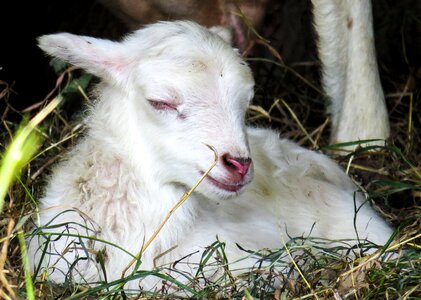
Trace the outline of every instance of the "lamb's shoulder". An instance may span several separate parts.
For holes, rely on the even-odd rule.
[[[46,190],[45,196],[41,200],[41,223],[45,224],[53,218],[55,223],[75,222],[79,224],[84,224],[93,229],[98,237],[130,246],[134,239],[143,240],[152,234],[185,191],[185,188],[163,184],[145,170],[141,170],[137,165],[133,164],[120,152],[111,151],[104,142],[89,135],[68,153],[67,157],[55,168],[50,182]],[[191,205],[184,205],[170,223],[179,223],[187,228],[194,218]],[[162,234],[164,242],[168,240],[173,240],[171,236],[176,237],[180,226],[173,226]]]
[[[75,211],[103,227],[107,225],[116,227],[116,224],[101,224],[112,219],[103,217],[118,214],[124,215],[124,211],[135,211],[138,206],[142,182],[135,176],[133,168],[128,164],[117,154],[108,152],[105,146],[91,139],[85,138],[70,151],[66,156],[54,169],[49,184],[46,189],[45,195],[41,200],[41,212],[48,219],[68,210]]]

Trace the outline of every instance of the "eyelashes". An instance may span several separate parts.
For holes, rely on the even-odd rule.
[[[148,99],[149,104],[155,109],[161,111],[177,111],[177,105],[168,101],[160,100],[156,100]]]
[[[149,103],[155,110],[165,112],[176,112],[178,118],[183,120],[186,119],[186,115],[179,111],[178,109],[178,105],[173,103],[173,102],[162,100],[157,100],[147,99],[147,100]]]

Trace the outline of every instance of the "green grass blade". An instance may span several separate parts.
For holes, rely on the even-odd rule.
[[[54,98],[54,99],[36,115],[24,126],[19,129],[15,135],[14,139],[10,145],[8,146],[1,162],[0,171],[0,214],[2,211],[4,202],[8,189],[19,174],[21,170],[30,160],[34,155],[39,145],[39,137],[36,135],[34,130],[39,123],[51,112],[55,109],[62,100],[61,96]]]
[[[26,288],[27,295],[27,299],[31,300],[35,300],[34,292],[33,287],[30,268],[29,259],[28,257],[26,244],[23,232],[19,230],[18,235],[18,236],[20,247],[22,263],[24,271],[25,284]]]
[[[27,126],[25,126],[17,132],[13,141],[7,149],[1,163],[0,172],[0,214],[2,211],[5,197],[9,188],[20,171],[32,157],[39,145],[39,140],[36,135],[33,134],[31,129]]]

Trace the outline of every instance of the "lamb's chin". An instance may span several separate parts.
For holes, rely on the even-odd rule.
[[[249,184],[250,180],[245,181],[236,183],[231,183],[219,181],[208,175],[204,178],[202,182],[197,186],[196,191],[207,198],[214,201],[218,202],[222,200],[229,200],[244,192],[245,188]]]

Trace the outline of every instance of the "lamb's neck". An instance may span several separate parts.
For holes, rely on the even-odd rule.
[[[147,168],[134,166],[125,156],[124,152],[109,143],[113,140],[91,137],[92,133],[88,132],[88,136],[85,140],[86,145],[81,145],[87,155],[83,155],[87,160],[93,162],[88,172],[83,172],[87,183],[93,179],[93,184],[99,185],[95,176],[101,176],[101,188],[97,188],[95,192],[100,195],[91,199],[96,202],[98,198],[104,199],[103,194],[110,196],[101,203],[103,209],[86,213],[99,224],[101,228],[111,228],[103,238],[108,240],[121,242],[128,245],[130,240],[145,241],[150,238],[185,192],[185,188],[172,183],[162,182],[158,174]],[[179,235],[190,228],[195,219],[195,203],[192,198],[188,200],[173,214],[158,236],[150,250],[152,255],[173,247],[177,242]],[[139,236],[134,237],[127,234],[137,232]],[[126,249],[134,253],[138,248]],[[124,218],[118,218],[122,215],[131,216]],[[108,218],[104,219],[104,209]],[[89,203],[85,203],[85,207],[89,207]]]
[[[167,170],[162,166],[160,155],[151,143],[151,139],[156,138],[148,136],[148,121],[143,122],[144,113],[135,107],[134,103],[140,99],[129,99],[130,95],[111,87],[108,88],[104,88],[99,100],[96,104],[92,114],[88,121],[89,138],[101,144],[103,151],[106,151],[110,156],[114,156],[130,166],[136,175],[148,184],[157,184],[161,185],[168,184],[165,180],[164,174]]]

